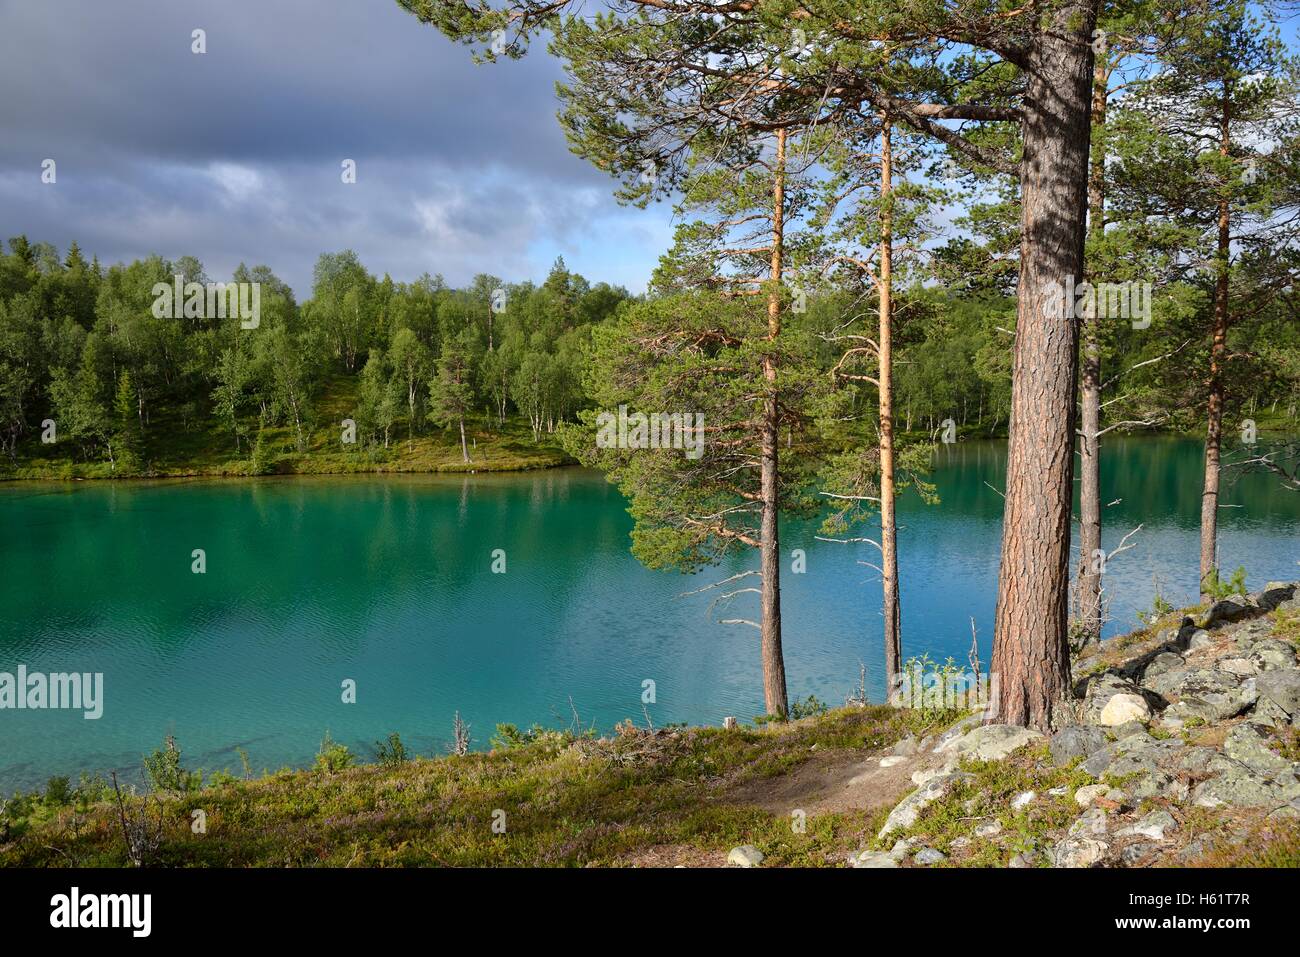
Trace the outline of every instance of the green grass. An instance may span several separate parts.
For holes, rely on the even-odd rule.
[[[790,818],[733,798],[736,788],[791,771],[810,759],[840,752],[848,759],[889,745],[907,734],[935,731],[935,719],[916,712],[880,706],[833,711],[820,717],[758,729],[695,728],[656,732],[625,730],[615,738],[600,740],[547,731],[525,745],[475,754],[411,760],[394,767],[370,765],[335,771],[284,771],[254,780],[226,779],[185,795],[128,798],[132,813],[160,814],[165,835],[155,863],[165,866],[576,866],[628,864],[640,853],[665,846],[703,853],[719,864],[733,845],[756,844],[774,865],[837,866],[873,834],[880,814],[853,812],[809,815],[800,834]],[[27,796],[0,816],[0,866],[123,866],[127,859],[116,807],[101,794],[95,803]],[[190,826],[196,809],[206,813],[207,833],[195,834]],[[505,833],[493,833],[496,812],[504,812]]]
[[[1273,624],[1271,631],[1271,637],[1292,642],[1300,648],[1300,610],[1279,608],[1269,614]]]
[[[502,426],[493,418],[479,413],[466,420],[467,440],[473,442],[470,464],[462,461],[458,429],[429,429],[408,439],[405,421],[391,429],[389,448],[342,444],[341,420],[355,416],[356,380],[351,376],[337,375],[325,381],[315,401],[315,420],[302,451],[296,448],[294,430],[289,426],[268,427],[262,434],[270,474],[407,473],[489,471],[512,471],[553,467],[574,462],[546,433],[536,443],[525,419],[513,417]],[[145,434],[144,465],[134,476],[124,476],[105,461],[86,461],[72,442],[64,440],[48,447],[33,436],[19,446],[16,463],[0,458],[0,479],[16,480],[35,479],[107,479],[132,477],[235,476],[253,475],[252,450],[248,441],[242,441],[238,452],[229,430],[176,408],[154,413]],[[255,436],[257,423],[253,420],[249,430]]]

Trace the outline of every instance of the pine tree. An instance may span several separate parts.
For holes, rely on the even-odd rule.
[[[887,116],[867,116],[837,125],[819,161],[833,174],[822,186],[823,201],[812,216],[820,232],[821,247],[812,258],[819,276],[837,269],[844,287],[855,294],[819,336],[836,350],[830,377],[843,393],[827,415],[830,432],[848,432],[848,448],[830,459],[823,479],[833,508],[823,527],[829,535],[842,536],[853,526],[879,516],[880,539],[850,539],[869,543],[879,551],[881,576],[885,672],[891,698],[902,670],[902,631],[895,504],[899,492],[914,485],[926,500],[933,500],[932,490],[919,476],[927,470],[932,444],[898,447],[894,426],[894,352],[896,284],[918,276],[915,252],[896,258],[896,240],[913,250],[923,247],[928,235],[927,213],[938,194],[905,178],[923,159],[921,138],[895,129]],[[863,429],[859,391],[864,387],[875,391],[877,416]],[[875,321],[862,309],[862,301],[875,297]],[[901,264],[905,268],[896,280],[895,269]]]
[[[1294,214],[1297,204],[1296,176],[1297,104],[1300,99],[1300,71],[1275,34],[1269,32],[1242,0],[1220,0],[1203,29],[1182,34],[1161,54],[1166,68],[1136,89],[1117,120],[1116,194],[1120,214],[1158,232],[1155,241],[1182,264],[1190,282],[1205,292],[1209,309],[1192,311],[1182,323],[1171,323],[1164,333],[1173,340],[1190,333],[1200,348],[1183,354],[1198,361],[1204,385],[1184,400],[1203,402],[1206,432],[1202,501],[1199,580],[1204,584],[1218,577],[1217,530],[1225,425],[1235,403],[1233,380],[1243,379],[1249,357],[1232,349],[1229,332],[1241,316],[1263,310],[1292,282],[1291,253],[1300,234]],[[1184,370],[1169,370],[1186,382]]]
[[[647,564],[696,567],[741,544],[759,552],[758,587],[724,592],[726,598],[758,593],[758,619],[727,619],[760,629],[766,712],[783,718],[788,712],[780,595],[780,516],[812,506],[807,491],[815,460],[811,431],[812,351],[804,331],[791,322],[790,278],[802,265],[791,229],[810,208],[812,183],[807,179],[822,141],[816,127],[829,116],[823,103],[795,92],[788,79],[795,68],[786,40],[750,24],[739,29],[744,41],[717,40],[713,19],[638,18],[630,23],[599,15],[593,22],[569,21],[555,48],[567,62],[571,81],[561,87],[562,121],[574,150],[621,179],[620,199],[642,205],[680,187],[682,214],[698,217],[679,227],[674,248],[658,268],[653,286],[667,298],[635,316],[645,328],[625,329],[624,343],[633,341],[649,366],[624,370],[612,345],[595,360],[619,387],[597,381],[588,388],[612,402],[624,391],[642,410],[707,414],[708,463],[655,455],[651,464],[606,453],[595,457],[633,498],[641,537],[634,550]],[[650,391],[649,383],[672,368],[688,393]],[[742,309],[718,309],[711,326],[708,313],[719,298],[748,304]],[[695,511],[710,498],[717,511]]]
[[[429,420],[435,424],[445,427],[454,423],[458,426],[463,462],[468,465],[471,461],[468,450],[464,422],[474,405],[473,371],[471,353],[466,343],[467,336],[463,335],[445,343],[443,353],[438,360],[436,376],[429,382]]]
[[[88,269],[88,265],[75,239],[70,245],[64,264],[67,269],[71,271]]]
[[[129,369],[123,368],[119,375],[114,400],[115,429],[114,442],[116,447],[115,470],[118,474],[129,475],[139,471],[142,451],[142,438],[138,415],[138,398],[133,378]]]

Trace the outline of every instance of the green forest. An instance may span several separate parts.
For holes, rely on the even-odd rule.
[[[555,432],[598,404],[592,371],[594,331],[626,329],[630,316],[665,294],[640,295],[574,274],[560,260],[540,285],[481,275],[461,290],[427,274],[407,283],[371,274],[352,251],[320,255],[310,299],[300,302],[269,266],[241,267],[228,281],[261,283],[262,315],[258,329],[243,329],[238,318],[155,318],[151,288],[179,274],[197,283],[210,281],[194,257],[162,258],[105,266],[74,244],[65,252],[18,235],[0,258],[0,474],[7,477],[110,477],[368,470],[511,469],[566,461]],[[951,417],[962,437],[1005,436],[1010,388],[1010,333],[1016,322],[1012,295],[968,283],[922,285],[896,296],[899,429],[928,444]],[[1150,330],[1121,330],[1113,352],[1133,369],[1116,388],[1107,415],[1127,428],[1198,429],[1205,420],[1202,388],[1209,349],[1209,290],[1193,278],[1160,290]],[[1300,398],[1300,327],[1288,301],[1278,297],[1234,323],[1228,342],[1235,364],[1230,393],[1232,415],[1283,432],[1295,429]],[[828,333],[852,311],[867,309],[865,290],[850,286],[814,297],[798,320],[813,334]],[[481,453],[462,458],[457,427],[462,420]],[[827,376],[840,355],[825,347],[819,371]],[[356,421],[356,442],[342,442],[342,422]],[[44,420],[54,421],[54,441],[42,442]]]

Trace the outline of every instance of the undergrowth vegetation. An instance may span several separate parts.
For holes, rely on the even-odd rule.
[[[868,812],[809,814],[797,829],[788,817],[736,799],[735,791],[743,785],[789,773],[815,757],[842,752],[866,753],[885,748],[906,735],[932,733],[952,717],[877,706],[836,709],[805,720],[750,728],[639,729],[626,722],[611,736],[500,726],[491,752],[412,758],[397,738],[381,742],[381,764],[357,765],[350,751],[326,735],[314,768],[245,780],[223,775],[194,786],[195,777],[180,767],[180,750],[173,742],[149,758],[160,785],[185,784],[122,797],[129,814],[161,814],[163,836],[149,865],[174,866],[620,865],[655,847],[684,846],[721,855],[738,842],[760,844],[773,865],[835,866],[871,836],[880,815]],[[91,778],[77,789],[64,782],[40,795],[19,796],[0,812],[0,866],[123,866],[132,862],[111,786]]]

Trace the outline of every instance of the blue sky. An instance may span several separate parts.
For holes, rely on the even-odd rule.
[[[222,0],[136,0],[121,4],[94,0],[0,0],[0,239],[20,233],[65,249],[73,239],[108,263],[149,255],[196,255],[213,278],[226,277],[239,262],[268,264],[304,298],[309,294],[312,265],[320,252],[354,248],[373,273],[409,281],[427,270],[458,286],[483,271],[511,280],[542,279],[557,255],[582,275],[641,290],[671,237],[671,209],[664,203],[642,211],[615,203],[612,180],[569,152],[555,117],[559,64],[539,45],[522,61],[476,66],[467,51],[403,12],[390,0]],[[357,162],[356,184],[340,181],[343,159]],[[41,183],[41,163],[56,160],[57,182]],[[206,31],[206,54],[190,52],[194,29]]]

